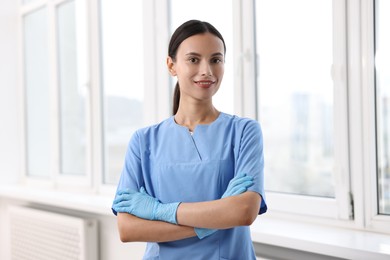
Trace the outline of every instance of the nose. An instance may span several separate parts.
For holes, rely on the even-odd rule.
[[[212,74],[211,66],[210,65],[207,61],[203,61],[201,64],[200,69],[201,75],[204,76],[211,76]]]

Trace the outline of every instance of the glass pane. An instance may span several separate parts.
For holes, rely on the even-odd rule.
[[[376,22],[375,26],[376,40],[375,60],[376,78],[376,88],[377,120],[378,172],[378,178],[379,214],[390,214],[390,73],[390,34],[389,30],[390,20],[389,14],[390,10],[390,2],[386,1],[376,0]]]
[[[227,49],[225,67],[225,71],[223,81],[218,91],[213,100],[215,107],[219,110],[230,114],[234,113],[233,85],[234,81],[233,72],[233,28],[232,5],[232,1],[220,0],[215,0],[211,1],[207,0],[189,0],[185,1],[179,0],[171,0],[171,17],[171,35],[177,27],[188,20],[195,19],[208,22],[215,26],[222,35],[224,39]]]
[[[24,17],[24,77],[26,105],[25,108],[26,113],[27,165],[27,175],[37,177],[48,177],[50,173],[50,131],[49,113],[50,109],[49,104],[49,56],[47,14],[46,8],[44,8],[28,14]]]
[[[333,166],[333,86],[330,70],[332,62],[332,1],[326,0],[319,1],[305,0],[276,0],[272,1],[258,0],[256,4],[256,28],[258,64],[258,74],[257,78],[259,118],[263,131],[265,147],[267,182],[267,189],[271,191],[315,196],[334,197],[334,189],[332,173]]]
[[[101,10],[102,20],[101,24],[103,52],[103,76],[104,98],[104,133],[105,155],[105,165],[104,182],[110,184],[117,184],[123,165],[123,161],[128,143],[133,132],[142,126],[143,120],[144,80],[143,63],[143,31],[142,20],[143,22],[142,0],[131,1],[105,0],[101,0]]]
[[[80,58],[86,55],[83,51],[83,33],[79,30],[83,27],[77,27],[78,31],[76,29],[76,6],[74,1],[70,1],[58,6],[57,12],[58,26],[58,44],[59,66],[60,107],[60,139],[61,145],[60,149],[61,169],[61,173],[72,174],[85,174],[86,145],[85,114],[85,110],[86,92],[85,87],[79,79],[79,76],[85,74],[82,69],[84,64]]]

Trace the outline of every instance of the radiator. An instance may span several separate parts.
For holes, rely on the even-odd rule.
[[[98,236],[97,221],[92,219],[88,219],[65,215],[26,207],[16,207],[13,206],[9,208],[10,247],[12,260],[94,260],[98,260]]]

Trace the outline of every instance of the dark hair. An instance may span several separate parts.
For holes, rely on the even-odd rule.
[[[174,62],[176,58],[177,51],[181,43],[186,39],[194,35],[206,33],[210,33],[216,36],[222,40],[224,47],[224,51],[226,54],[226,46],[223,38],[219,31],[212,25],[207,22],[196,20],[189,20],[177,28],[173,34],[169,43],[168,56],[171,57]],[[176,114],[179,106],[180,96],[180,92],[179,83],[177,82],[174,90],[173,101],[173,115]]]

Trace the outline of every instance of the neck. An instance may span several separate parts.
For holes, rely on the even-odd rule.
[[[179,108],[175,116],[175,120],[177,124],[187,127],[192,132],[198,124],[209,124],[216,120],[219,115],[219,111],[213,106],[211,102],[206,104],[202,103],[192,104],[184,103],[180,102]]]

